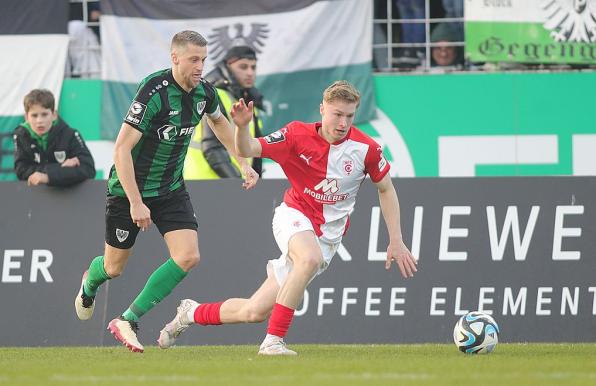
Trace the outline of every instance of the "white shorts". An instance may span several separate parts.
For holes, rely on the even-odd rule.
[[[282,203],[275,210],[272,224],[273,234],[277,244],[281,252],[281,256],[277,259],[269,260],[267,266],[267,271],[268,275],[274,275],[279,285],[282,286],[294,264],[288,254],[290,240],[293,235],[299,232],[306,231],[311,231],[315,234],[311,221],[301,212]],[[317,238],[323,257],[323,261],[316,275],[320,274],[327,268],[340,245],[341,240],[334,243],[330,243],[320,238]]]

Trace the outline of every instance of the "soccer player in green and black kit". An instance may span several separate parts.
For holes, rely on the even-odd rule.
[[[88,270],[83,274],[81,287],[75,299],[75,309],[80,320],[87,320],[92,316],[98,287],[107,280],[119,276],[125,267],[139,230],[146,230],[154,221],[165,240],[171,257],[151,274],[145,286],[127,310],[109,323],[108,328],[117,340],[134,352],[143,352],[144,348],[137,338],[138,320],[172,291],[175,287],[199,261],[197,223],[192,205],[182,177],[185,156],[195,127],[205,113],[210,120],[218,136],[229,151],[234,154],[234,135],[231,126],[219,109],[217,95],[213,86],[201,78],[207,51],[207,41],[195,31],[181,31],[173,37],[171,47],[171,68],[154,73],[143,79],[121,127],[114,149],[114,165],[110,174],[106,207],[105,255],[93,258]],[[243,158],[244,188],[251,189],[259,177]]]

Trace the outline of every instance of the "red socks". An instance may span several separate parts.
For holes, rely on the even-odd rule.
[[[275,335],[283,338],[286,334],[289,328],[293,318],[295,310],[287,307],[283,305],[276,303],[273,308],[271,316],[270,315],[267,331],[268,334]]]
[[[220,309],[223,302],[216,303],[208,303],[200,304],[195,311],[194,316],[194,322],[203,325],[221,325],[220,313]]]

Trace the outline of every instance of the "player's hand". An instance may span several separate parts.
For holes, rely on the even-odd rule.
[[[409,250],[405,245],[401,239],[399,242],[390,243],[387,249],[387,258],[385,267],[388,271],[391,267],[392,261],[395,261],[400,271],[401,275],[405,278],[413,277],[414,273],[417,272],[417,260],[413,256]]]
[[[242,169],[242,174],[244,177],[243,188],[247,190],[249,190],[253,188],[257,183],[259,179],[259,175],[258,174],[248,163],[242,163],[241,167]]]
[[[80,166],[80,162],[78,158],[78,157],[75,156],[64,161],[61,165],[61,167],[76,167]]]
[[[247,106],[243,98],[240,98],[238,102],[234,103],[230,112],[233,120],[236,125],[240,128],[245,128],[251,121],[253,117],[253,103],[254,102],[250,101]]]
[[[30,186],[35,186],[39,185],[46,184],[49,182],[49,178],[47,174],[46,173],[38,172],[34,172],[29,176],[27,182],[29,187]]]
[[[148,229],[152,222],[151,220],[151,216],[149,208],[141,201],[141,202],[133,204],[131,202],[130,209],[130,214],[133,221],[143,232]]]

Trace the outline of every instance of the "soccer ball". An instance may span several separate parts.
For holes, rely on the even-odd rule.
[[[477,311],[473,311],[461,317],[455,325],[453,333],[454,342],[461,352],[472,354],[486,354],[492,352],[498,343],[499,328],[496,322],[490,315]]]

